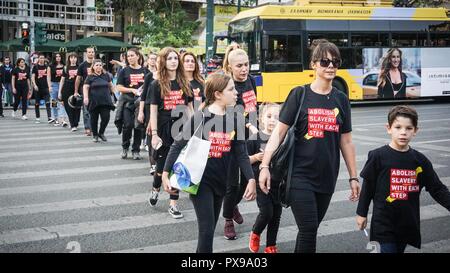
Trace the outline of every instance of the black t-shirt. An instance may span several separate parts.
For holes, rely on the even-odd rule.
[[[205,86],[196,80],[194,78],[191,82],[190,80],[190,87],[193,93],[194,99],[193,97],[194,110],[196,111],[199,107],[201,104],[201,103],[205,101],[204,87]]]
[[[47,80],[47,70],[48,66],[46,65],[40,65],[38,64],[33,67],[32,72],[35,76],[35,81],[39,91],[48,90],[49,88]]]
[[[232,156],[238,161],[239,165],[247,180],[254,178],[251,166],[249,160],[245,141],[237,138],[239,132],[238,127],[243,128],[245,124],[238,124],[238,121],[232,111],[228,112],[225,116],[211,114],[207,108],[203,110],[204,116],[204,124],[195,135],[211,142],[211,145],[207,162],[200,185],[200,187],[208,185],[217,195],[224,196],[226,191],[227,176],[223,170],[227,170]],[[164,171],[170,172],[180,152],[185,146],[190,138],[201,123],[202,119],[202,112],[197,111],[185,124],[181,133],[171,148],[166,160]]]
[[[90,72],[87,71],[89,70],[92,65],[92,63],[87,63],[89,62],[85,61],[78,66],[77,76],[79,76],[81,77],[79,89],[79,93],[82,94],[82,88],[85,81],[87,77]]]
[[[128,66],[124,68],[123,68],[118,75],[117,84],[117,85],[121,85],[127,88],[131,88],[138,89],[142,86],[144,85],[144,80],[145,76],[148,72],[148,69],[142,67],[138,69],[134,69]],[[124,93],[121,95],[129,96],[127,97],[134,98],[134,95],[131,93]]]
[[[57,82],[59,83],[63,74],[64,68],[63,64],[57,67],[56,65],[52,65],[50,66],[51,74],[51,82]]]
[[[29,88],[28,84],[28,80],[30,79],[30,74],[27,68],[23,69],[21,69],[18,67],[17,67],[13,69],[12,75],[16,76],[15,77],[15,88],[18,90],[27,90],[27,92]]]
[[[247,147],[248,155],[251,156],[259,153],[264,151],[267,143],[270,137],[271,136],[266,134],[261,131],[260,131],[255,135],[251,135],[249,139],[248,141],[247,139]],[[258,182],[259,176],[259,167],[261,162],[258,161],[253,164],[252,163],[252,168],[255,175],[255,180],[256,178]]]
[[[69,96],[74,94],[76,77],[77,75],[78,67],[77,65],[75,66],[69,66],[65,67],[63,71],[64,83],[63,87],[62,92],[63,97],[69,97]]]
[[[293,177],[291,187],[294,189],[304,189],[322,193],[333,194],[338,174],[340,163],[340,144],[341,134],[348,133],[352,131],[351,122],[351,110],[349,101],[345,94],[335,88],[327,95],[321,95],[316,93],[311,90],[310,85],[306,85],[305,88],[294,88],[290,93],[280,112],[279,121],[289,126],[293,125],[297,111],[299,107],[301,92],[306,91],[304,101],[296,127],[296,135]]]
[[[370,232],[370,240],[385,243],[403,242],[419,248],[421,243],[420,226],[420,208],[419,195],[424,186],[435,200],[450,211],[450,193],[448,189],[440,180],[434,170],[430,161],[421,153],[411,148],[405,152],[396,151],[388,145],[379,148],[369,152],[367,161],[361,173],[364,180],[357,211],[358,216],[366,217],[371,200],[374,201]]]
[[[154,79],[153,76],[153,74],[150,70],[145,76],[144,81],[143,90],[141,94],[141,101],[145,101],[145,105],[150,105],[151,101],[151,97],[149,94],[150,87],[151,83]]]
[[[94,110],[97,106],[106,106],[113,107],[109,86],[111,79],[109,75],[105,73],[98,75],[94,73],[88,76],[84,84],[89,85],[89,101],[88,110],[90,111]]]
[[[3,83],[11,83],[12,79],[12,73],[13,69],[14,69],[12,65],[5,66],[7,65],[3,64],[4,65],[0,67],[1,72],[2,70],[3,79]]]
[[[253,78],[249,75],[245,81],[243,82],[234,81],[235,85],[235,89],[236,89],[238,93],[237,100],[236,104],[244,106],[244,114],[246,118],[246,123],[251,122],[257,128],[257,113],[258,109],[256,89],[254,83]],[[253,119],[249,119],[251,115]]]
[[[163,145],[170,145],[173,141],[172,137],[170,132],[172,124],[177,120],[182,117],[180,109],[183,110],[180,106],[187,106],[190,101],[191,103],[193,98],[186,95],[184,93],[176,80],[171,81],[171,92],[162,99],[161,94],[160,85],[158,80],[154,80],[150,85],[150,90],[149,92],[151,105],[158,105],[158,135],[163,139]],[[172,113],[173,109],[176,112]]]

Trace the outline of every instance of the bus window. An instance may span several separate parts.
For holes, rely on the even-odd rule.
[[[265,72],[289,72],[302,71],[301,60],[301,37],[298,35],[268,35],[268,46],[266,55]]]
[[[313,41],[317,39],[325,39],[339,47],[348,47],[348,33],[309,33],[308,38],[308,45],[310,46],[312,42]]]
[[[431,46],[440,47],[446,47],[450,46],[450,34],[448,33],[430,33]]]
[[[419,44],[417,38],[417,33],[392,33],[392,46],[397,47],[414,47],[419,46]]]
[[[389,37],[388,33],[352,33],[351,38],[352,47],[358,47],[363,46],[374,47],[389,46]]]

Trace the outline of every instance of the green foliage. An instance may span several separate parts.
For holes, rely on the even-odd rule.
[[[182,9],[179,1],[175,0],[156,0],[152,2],[151,1],[149,9],[144,11],[144,22],[138,25],[133,25],[128,27],[127,30],[131,32],[136,36],[143,38],[143,45],[162,48],[166,46],[181,47],[185,47],[192,46],[192,35],[195,30],[199,26],[200,22],[195,22],[189,21],[186,12]]]

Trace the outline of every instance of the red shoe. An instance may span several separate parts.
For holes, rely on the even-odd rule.
[[[267,246],[264,251],[264,253],[278,253],[278,250],[276,246]]]
[[[240,213],[237,204],[233,210],[233,220],[238,224],[242,224],[244,220],[243,219],[242,215]]]
[[[224,237],[228,240],[235,240],[236,238],[236,233],[234,227],[233,220],[225,220],[224,231]]]
[[[250,235],[249,244],[249,248],[252,253],[257,253],[259,251],[260,245],[260,235],[254,234],[256,233],[251,232]]]

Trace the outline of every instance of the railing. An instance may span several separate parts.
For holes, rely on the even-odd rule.
[[[93,7],[63,5],[59,4],[43,3],[33,3],[34,10],[33,14],[36,21],[40,21],[50,23],[70,25],[100,26],[107,27],[111,27],[114,25],[113,10],[112,8],[103,8],[101,9]],[[31,16],[29,7],[30,5],[28,1],[18,0],[0,0],[0,18],[3,19],[15,21],[24,21]]]

